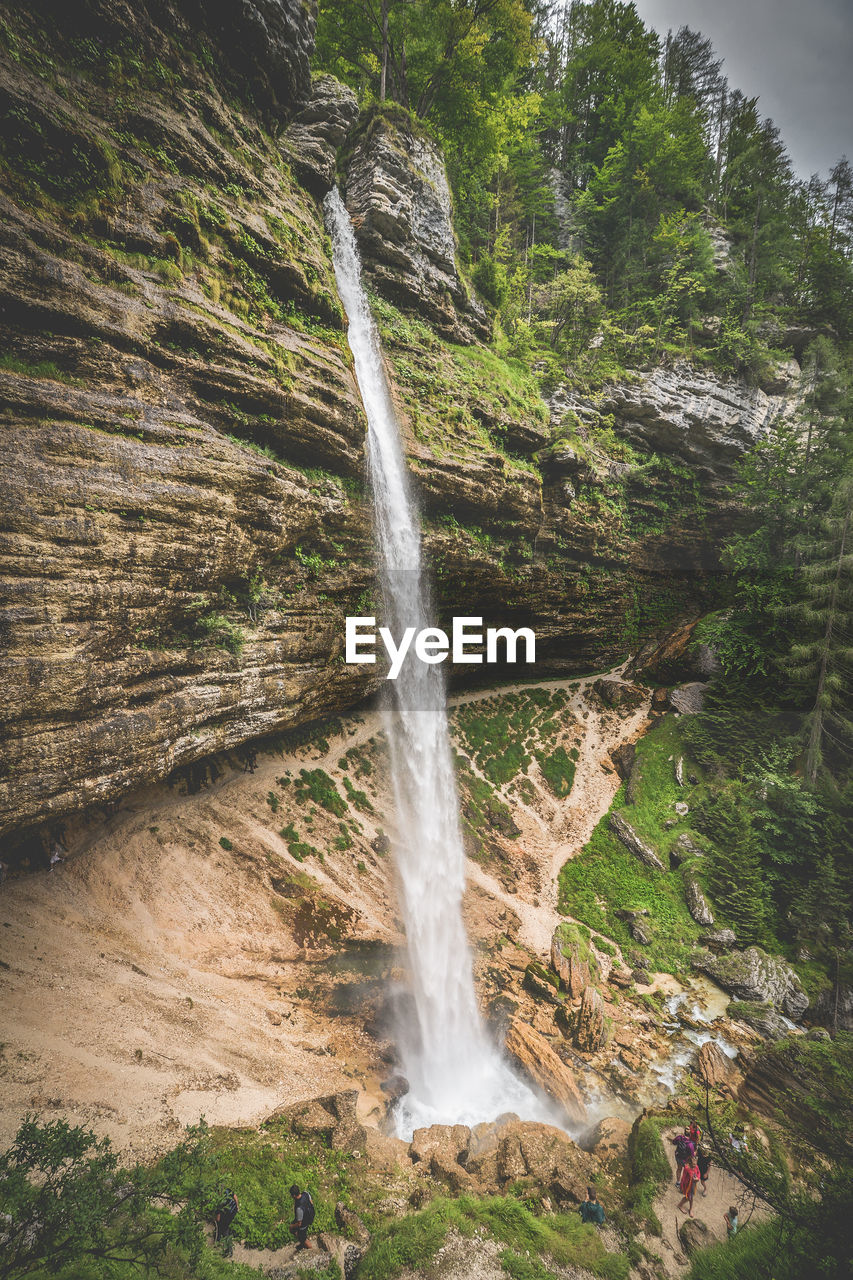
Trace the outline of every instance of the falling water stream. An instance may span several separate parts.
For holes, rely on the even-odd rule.
[[[472,964],[462,917],[464,862],[443,679],[437,666],[427,665],[410,653],[391,689],[386,716],[397,824],[395,855],[411,973],[413,1015],[398,1028],[398,1045],[410,1091],[398,1105],[396,1120],[400,1136],[409,1136],[414,1128],[435,1123],[478,1123],[512,1110],[523,1118],[554,1121],[553,1109],[515,1076],[487,1036],[476,1001]],[[399,431],[384,370],[378,336],[362,284],[359,254],[350,221],[337,189],[326,198],[326,217],[333,244],[335,276],[349,322],[348,337],[368,424],[368,468],[374,507],[374,525],[385,623],[399,641],[406,627],[428,627],[428,585],[423,565],[418,514],[412,500]]]

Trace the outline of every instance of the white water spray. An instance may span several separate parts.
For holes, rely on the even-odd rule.
[[[414,1128],[435,1123],[478,1123],[512,1110],[524,1118],[555,1122],[554,1110],[516,1077],[488,1039],[476,1002],[472,965],[460,909],[464,888],[464,858],[448,729],[443,679],[438,669],[409,655],[393,687],[393,704],[386,715],[397,816],[396,858],[413,988],[415,1025],[399,1029],[399,1046],[410,1091],[398,1106],[397,1123],[401,1136],[410,1136]],[[382,362],[379,340],[362,284],[358,250],[348,215],[336,188],[327,196],[325,208],[333,246],[336,281],[349,321],[348,337],[368,424],[368,460],[385,623],[398,638],[409,625],[419,631],[429,625],[419,523],[412,499],[396,420]]]

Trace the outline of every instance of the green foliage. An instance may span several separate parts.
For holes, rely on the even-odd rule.
[[[595,1228],[581,1222],[577,1215],[550,1215],[537,1218],[520,1202],[509,1197],[490,1197],[479,1199],[464,1195],[456,1200],[436,1199],[422,1212],[391,1221],[377,1232],[358,1268],[357,1280],[388,1280],[404,1269],[424,1270],[443,1243],[450,1226],[469,1238],[479,1229],[484,1230],[507,1249],[514,1275],[540,1280],[549,1275],[545,1261],[538,1263],[527,1258],[551,1259],[556,1268],[571,1266],[586,1268],[594,1275],[609,1280],[626,1280],[629,1262],[623,1255],[607,1253]],[[526,1271],[519,1269],[526,1264],[531,1268]]]
[[[649,1118],[640,1121],[631,1134],[629,1153],[631,1164],[631,1184],[627,1202],[630,1209],[646,1221],[654,1234],[661,1235],[662,1228],[653,1206],[662,1187],[668,1183],[671,1177],[671,1171],[661,1138],[661,1121]]]
[[[549,754],[542,752],[537,752],[536,757],[543,775],[551,790],[556,797],[561,799],[567,797],[571,790],[575,773],[575,764],[563,746],[559,746]]]
[[[348,804],[339,793],[335,784],[329,775],[323,769],[309,769],[301,768],[299,778],[294,781],[294,794],[297,800],[304,803],[310,800],[336,816],[343,817],[348,811]]]
[[[191,1266],[201,1260],[204,1249],[202,1222],[218,1198],[219,1173],[205,1124],[187,1130],[187,1137],[155,1166],[121,1167],[109,1140],[58,1119],[41,1125],[34,1116],[26,1116],[11,1147],[0,1157],[0,1214],[4,1215],[4,1244],[0,1270],[2,1280],[15,1280],[41,1271],[80,1274],[81,1269],[92,1267],[91,1276],[104,1276],[110,1267],[129,1259],[136,1269],[151,1272],[171,1259]]]

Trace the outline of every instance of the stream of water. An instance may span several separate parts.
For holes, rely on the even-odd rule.
[[[472,964],[462,917],[465,863],[447,721],[444,681],[439,668],[409,655],[390,690],[386,718],[396,810],[396,864],[411,974],[413,1014],[398,1029],[398,1046],[410,1091],[396,1107],[399,1135],[408,1137],[415,1127],[437,1123],[479,1123],[511,1110],[523,1118],[555,1121],[551,1107],[515,1076],[488,1037],[476,1001]],[[398,427],[384,370],[378,336],[362,283],[358,249],[347,212],[336,189],[326,198],[326,217],[333,244],[335,276],[349,322],[348,337],[368,424],[368,468],[374,507],[374,526],[385,624],[398,639],[406,627],[424,628],[429,625],[428,584],[422,561],[420,523],[412,498]]]

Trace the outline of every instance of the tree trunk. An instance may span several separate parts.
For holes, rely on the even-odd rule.
[[[380,102],[386,101],[387,75],[389,50],[388,33],[388,0],[382,0],[382,51],[381,66],[380,89]]]

